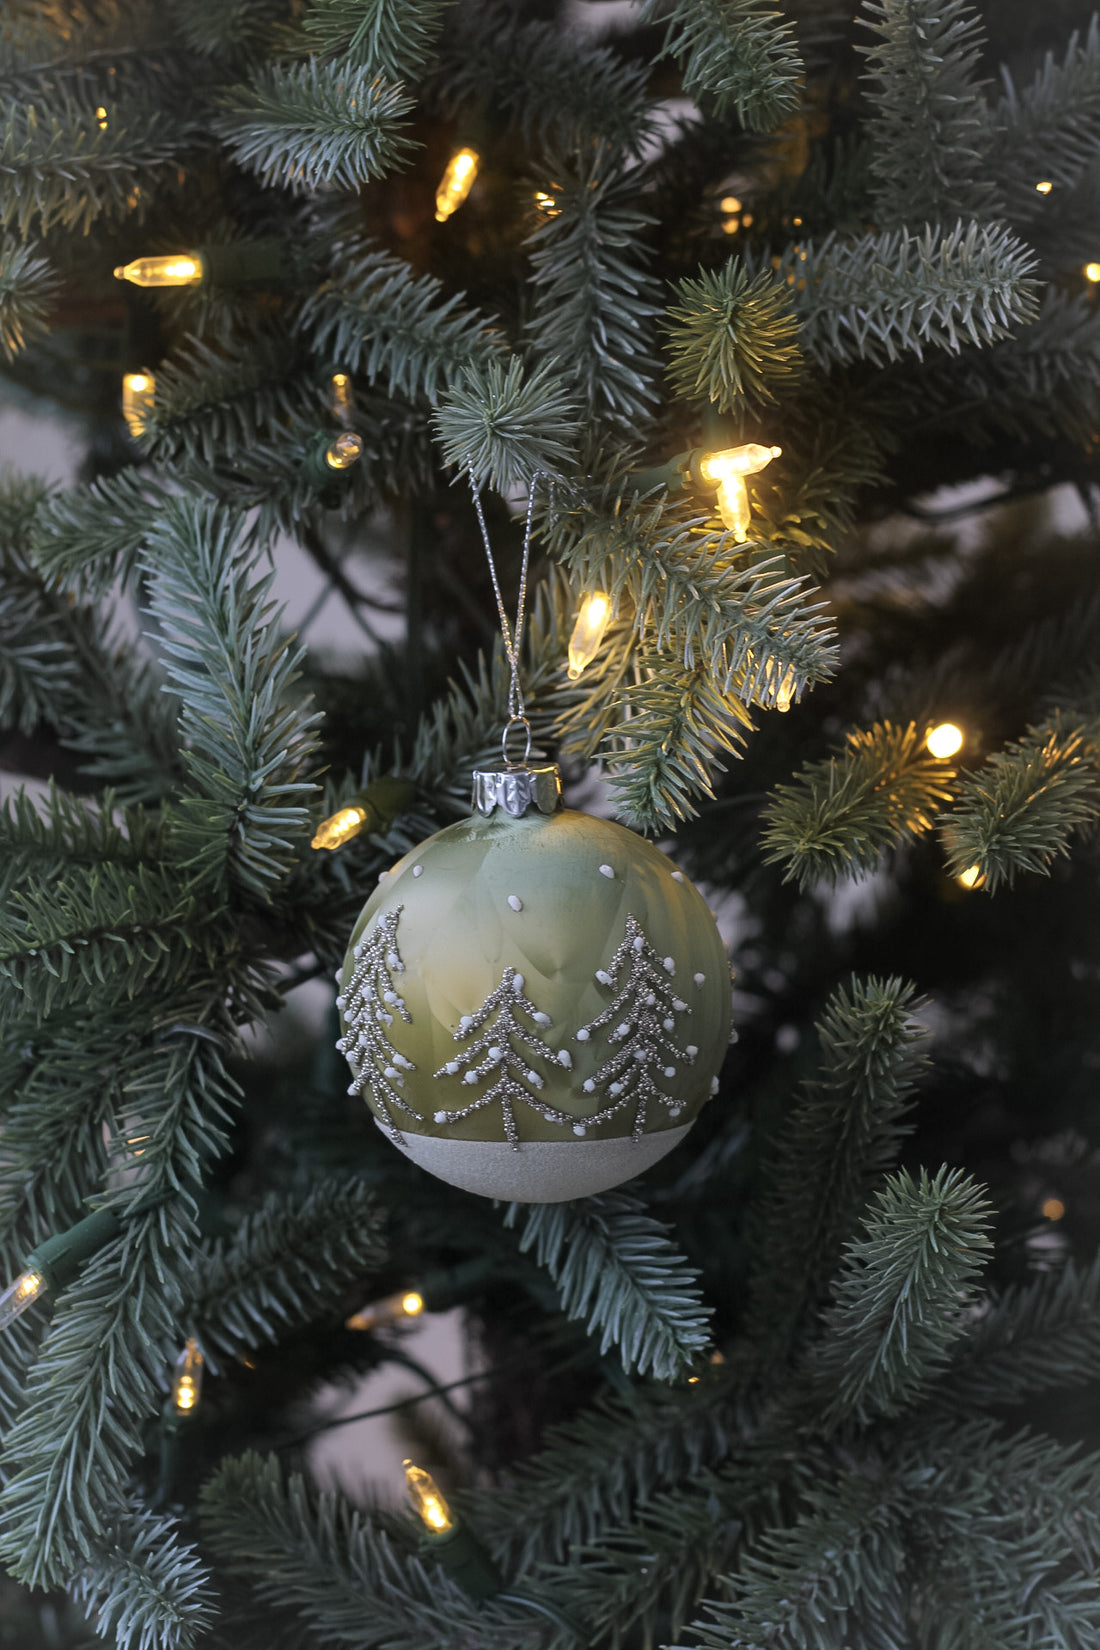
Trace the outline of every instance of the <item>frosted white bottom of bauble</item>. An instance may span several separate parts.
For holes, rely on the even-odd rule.
[[[687,1135],[692,1123],[648,1134],[636,1142],[628,1138],[597,1139],[581,1143],[533,1141],[513,1149],[508,1143],[460,1140],[406,1133],[399,1148],[417,1165],[441,1180],[478,1195],[510,1201],[545,1203],[566,1201],[609,1189],[643,1172],[671,1151]]]

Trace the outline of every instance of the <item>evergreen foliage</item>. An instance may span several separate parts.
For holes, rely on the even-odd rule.
[[[1100,405],[1100,26],[1083,0],[982,8],[956,0],[650,0],[632,11],[545,0],[12,0],[0,21],[0,369],[6,422],[60,408],[83,456],[66,483],[0,477],[0,1248],[13,1280],[43,1243],[105,1206],[123,1230],[0,1334],[0,1642],[37,1650],[300,1650],[303,1643],[394,1650],[648,1650],[1091,1650],[1100,1640],[1100,1459],[1094,1401],[1100,1338],[1096,827],[1100,817],[1096,459]],[[562,762],[567,798],[667,839],[733,939],[735,1033],[713,1103],[642,1185],[503,1212],[417,1170],[371,1124],[335,1050],[333,976],[360,908],[394,860],[467,810],[472,770],[497,764],[514,693],[471,489],[480,495],[507,611],[514,612],[530,498],[528,621],[518,668],[534,757]],[[501,1595],[471,1598],[382,1481],[362,1506],[313,1486],[318,1408],[356,1379],[364,1410],[437,1471],[455,1515],[501,1566]],[[412,1323],[346,1328],[350,1308],[407,1291],[457,1309],[476,1355],[460,1378],[423,1362]],[[172,1461],[172,1368],[189,1337],[204,1350],[207,1388]],[[203,252],[202,280],[164,291],[113,278],[132,259]],[[568,669],[578,606],[602,591],[611,617],[595,658]],[[470,198],[437,222],[434,191],[460,146],[480,157]],[[327,816],[355,802],[371,810],[360,834],[334,852],[309,846]],[[747,445],[745,485],[717,488],[703,455]],[[152,374],[152,405],[120,417],[121,378]],[[956,758],[933,758],[926,730],[950,718],[965,734]],[[374,1401],[380,1369],[409,1376],[394,1404]],[[547,933],[532,934],[532,961],[558,969]],[[337,609],[357,640],[331,652]]]

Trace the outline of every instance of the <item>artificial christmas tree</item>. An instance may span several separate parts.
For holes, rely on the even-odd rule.
[[[66,491],[8,474],[0,524],[1,765],[51,787],[10,793],[1,818],[2,1228],[11,1293],[0,1348],[0,1640],[27,1648],[349,1645],[424,1650],[773,1646],[775,1650],[1091,1650],[1100,1639],[1096,1376],[1100,1345],[1096,1113],[1100,752],[1095,454],[1100,424],[1100,26],[1078,0],[979,7],[952,0],[646,0],[639,6],[463,0],[12,0],[0,22],[5,119],[0,187],[0,335],[6,396],[47,398],[87,433],[83,480]],[[399,1132],[412,1078],[488,1094],[520,1044],[564,1118],[667,1104],[674,1049],[703,1068],[724,1042],[727,1001],[695,1004],[631,879],[557,871],[585,981],[570,1041],[504,954],[447,1026],[448,1060],[403,1042],[413,957],[379,876],[403,861],[417,902],[417,844],[454,826],[517,716],[591,812],[593,764],[606,779],[605,807],[705,889],[733,946],[735,1042],[691,1133],[631,1185],[559,1202],[497,1205],[436,1180],[395,1151],[347,1080],[348,1034],[375,1070],[374,1108]],[[312,1488],[299,1405],[319,1384],[407,1360],[400,1323],[457,1304],[478,1352],[443,1493],[411,1468],[421,1516]],[[272,584],[296,545],[363,636],[354,669],[292,634]],[[278,1024],[312,983],[325,1014],[285,1058],[245,1032]],[[366,900],[383,915],[339,993],[332,982]],[[499,888],[492,916],[540,941],[520,885]],[[74,1266],[44,1283],[34,1259],[66,1253]],[[509,1042],[480,1043],[506,1012]]]

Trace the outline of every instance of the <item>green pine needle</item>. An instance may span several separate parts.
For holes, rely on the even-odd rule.
[[[96,1545],[72,1584],[72,1594],[88,1613],[102,1639],[113,1638],[118,1650],[189,1650],[204,1639],[216,1616],[215,1597],[209,1574],[193,1546],[181,1544],[173,1518],[135,1503]]]
[[[1033,1393],[1086,1387],[1095,1380],[1100,1361],[1100,1255],[1084,1268],[1070,1258],[1059,1271],[1039,1274],[1026,1283],[1009,1286],[993,1300],[959,1344],[944,1386],[952,1398],[967,1406],[982,1407],[1020,1403]]]
[[[652,21],[668,13],[668,34],[663,53],[684,59],[683,86],[685,94],[701,98],[720,121],[734,116],[749,130],[769,132],[797,110],[803,71],[791,25],[774,6],[763,0],[674,0],[670,9],[663,0],[648,0],[642,10],[642,21]]]
[[[798,338],[799,324],[793,313],[791,294],[785,285],[763,270],[751,278],[739,259],[731,259],[726,265],[678,282],[679,304],[669,307],[666,328],[671,359],[669,375],[674,392],[686,400],[708,400],[717,404],[719,410],[756,413],[791,387],[803,368]]]
[[[952,1347],[966,1331],[971,1287],[993,1250],[988,1231],[990,1207],[981,1188],[962,1172],[943,1167],[932,1177],[923,1168],[917,1182],[904,1170],[889,1178],[863,1221],[863,1235],[849,1242],[833,1289],[834,1303],[825,1316],[824,1334],[812,1362],[813,1380],[834,1425],[850,1417],[864,1422],[875,1416],[896,1416],[913,1406],[947,1365]]]
[[[1007,67],[1002,67],[1003,94],[992,114],[996,138],[991,159],[1014,223],[1044,226],[1056,201],[1036,190],[1037,182],[1051,181],[1059,193],[1073,188],[1100,155],[1100,18],[1093,16],[1083,39],[1075,32],[1071,35],[1061,63],[1050,52],[1028,85],[1019,91]]]
[[[549,481],[574,464],[573,451],[578,409],[575,399],[548,362],[526,375],[518,358],[513,357],[506,363],[491,360],[484,368],[469,367],[446,394],[433,414],[433,425],[446,462],[466,474],[472,469],[478,486],[488,485],[502,492],[528,484],[540,473]]]
[[[391,81],[412,79],[423,70],[430,56],[441,24],[451,0],[309,0],[297,24],[303,47],[320,57],[343,59],[339,67],[354,67]]]
[[[520,1240],[521,1253],[534,1247],[539,1264],[545,1266],[561,1292],[563,1309],[569,1318],[585,1319],[588,1334],[601,1333],[600,1353],[615,1345],[626,1371],[668,1380],[684,1373],[698,1353],[707,1348],[709,1308],[703,1306],[696,1283],[697,1276],[671,1242],[668,1229],[649,1215],[638,1197],[619,1190],[565,1203],[525,1206],[510,1204],[505,1224],[517,1224],[521,1207],[527,1215]]]
[[[866,126],[875,190],[874,215],[880,225],[949,223],[956,218],[993,218],[1000,213],[999,193],[987,174],[994,131],[988,107],[974,78],[982,47],[980,18],[966,0],[864,0],[860,21],[877,36],[874,46],[859,48],[867,58],[868,99],[874,111]]]
[[[401,123],[414,104],[400,86],[383,80],[370,67],[333,71],[332,67],[313,60],[297,65],[272,64],[258,71],[250,83],[225,94],[223,105],[226,111],[214,124],[234,158],[268,184],[278,184],[300,193],[327,186],[352,189],[401,165],[411,153],[413,142],[401,131]]]
[[[955,876],[976,867],[990,893],[1024,873],[1047,874],[1055,858],[1069,854],[1069,839],[1076,830],[1095,824],[1100,814],[1100,758],[1095,728],[1058,714],[1047,724],[1030,730],[1024,739],[993,755],[985,766],[964,780],[956,807],[943,821],[941,831],[949,868]]]
[[[46,259],[37,255],[32,247],[14,244],[0,249],[0,349],[6,359],[11,360],[37,338],[46,334],[49,328],[49,314],[60,284],[57,274]]]
[[[913,723],[901,728],[887,722],[849,733],[843,754],[805,765],[792,782],[778,786],[764,813],[765,828],[761,841],[767,863],[786,863],[785,881],[796,881],[803,889],[820,880],[834,885],[849,877],[866,875],[877,867],[888,850],[928,832],[939,809],[952,800],[954,771],[928,753],[923,734]]]

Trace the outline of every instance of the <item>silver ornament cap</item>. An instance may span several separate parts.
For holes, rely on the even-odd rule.
[[[554,764],[536,767],[519,766],[498,770],[475,770],[473,776],[472,811],[488,816],[499,807],[512,817],[519,818],[534,809],[546,815],[553,814],[561,808],[562,787],[559,767]]]

